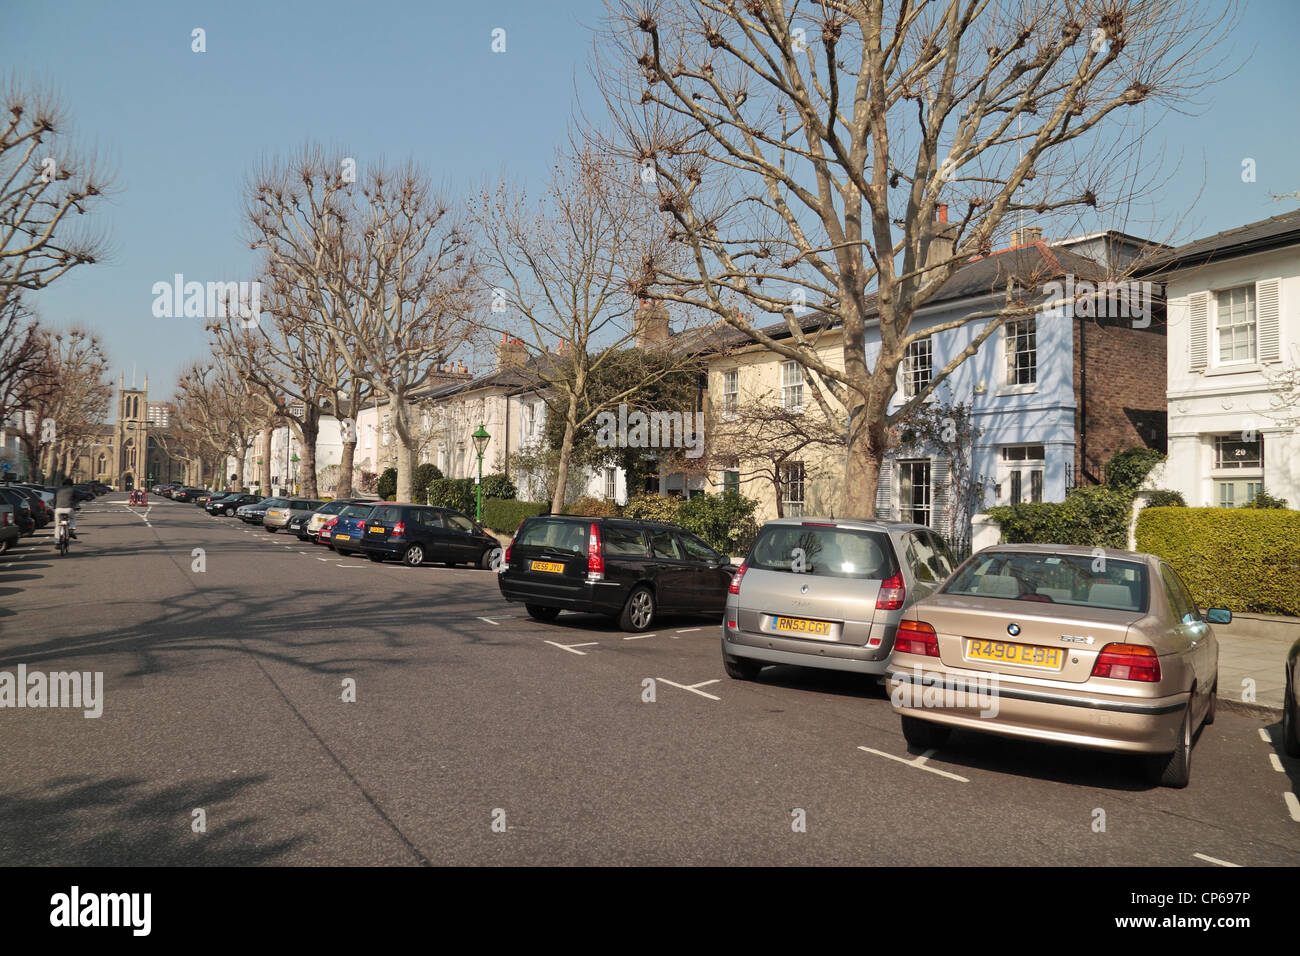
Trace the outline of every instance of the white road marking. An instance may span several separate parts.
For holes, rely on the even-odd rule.
[[[1288,808],[1291,818],[1296,822],[1300,822],[1300,800],[1293,791],[1285,791],[1283,794],[1284,801]]]
[[[337,567],[344,568],[361,568],[366,567],[363,565],[356,565],[342,564],[338,564]]]
[[[674,632],[680,634],[683,633],[687,633],[694,632],[702,630],[702,628],[698,628],[680,629]]]
[[[1285,773],[1286,772],[1277,754],[1270,751],[1268,755],[1274,770],[1281,773]]]
[[[330,560],[329,558],[323,557],[318,557],[318,561],[326,562]]]
[[[1213,864],[1225,867],[1236,868],[1240,868],[1240,865],[1225,861],[1199,853],[1194,853],[1194,857]]]
[[[717,696],[703,692],[697,688],[720,682],[719,679],[714,679],[700,682],[694,685],[681,685],[665,678],[659,677],[658,680],[680,689],[686,690],[706,698],[716,701],[721,700]]]
[[[568,645],[561,644],[545,639],[545,643],[581,656],[585,656],[587,652],[575,650],[574,648],[586,646],[592,646],[598,644],[598,642],[591,642]]]
[[[623,638],[625,640],[636,640],[649,638],[657,636],[655,634],[646,634],[642,635],[635,635]]]
[[[1272,741],[1267,731],[1263,728],[1259,728],[1258,731],[1261,739],[1266,743],[1272,744]]]
[[[499,622],[486,617],[479,617],[479,619],[486,622],[490,624],[497,625],[499,626]]]
[[[969,779],[959,775],[925,765],[925,761],[937,751],[933,749],[928,750],[921,756],[911,760],[871,748],[859,745],[858,749],[897,761],[906,765],[913,767],[964,783],[970,783]]]

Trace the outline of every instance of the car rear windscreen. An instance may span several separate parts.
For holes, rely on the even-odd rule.
[[[882,532],[810,525],[768,525],[761,530],[746,564],[751,568],[834,577],[876,580],[884,580],[896,572],[892,548],[887,535]]]
[[[348,519],[353,518],[363,518],[368,516],[374,510],[374,506],[370,505],[349,505],[340,512],[340,518]]]
[[[1103,555],[1079,555],[1005,551],[983,551],[958,571],[941,591],[948,594],[985,597],[1126,611],[1145,612],[1148,606],[1148,578],[1146,566],[1142,563],[1109,558]]]
[[[517,544],[523,546],[546,548],[583,554],[587,551],[590,523],[574,521],[542,519],[528,522],[521,531]]]

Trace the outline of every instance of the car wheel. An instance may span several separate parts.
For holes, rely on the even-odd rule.
[[[499,566],[503,553],[503,549],[499,546],[486,548],[480,557],[479,564],[479,568],[487,570],[494,570]]]
[[[370,561],[377,563],[381,563],[385,560],[385,556],[381,553],[372,553],[367,554]]]
[[[922,749],[937,749],[945,745],[950,737],[951,731],[950,727],[923,720],[907,715],[900,715],[903,733],[906,741],[910,746]]]
[[[760,662],[730,657],[724,653],[722,657],[725,672],[730,678],[739,680],[752,681],[757,679],[764,665]]]
[[[274,527],[268,525],[264,525],[264,529],[269,533],[275,533],[277,529]]]
[[[354,553],[351,551],[340,548],[334,548],[335,552],[340,555],[345,557],[350,556]]]
[[[229,507],[224,509],[225,516],[230,517],[234,515],[234,509]]]
[[[1190,703],[1186,709],[1179,733],[1179,742],[1177,748],[1171,753],[1153,754],[1146,757],[1146,775],[1149,782],[1163,786],[1178,789],[1186,787],[1190,779],[1190,762],[1192,746],[1192,710]]]
[[[1297,713],[1297,707],[1294,688],[1288,678],[1285,693],[1283,715],[1283,745],[1285,753],[1294,757],[1300,757],[1300,717]]]
[[[412,567],[418,567],[424,562],[424,551],[422,546],[418,544],[412,544],[405,551],[402,558],[405,565]]]
[[[547,622],[555,620],[558,616],[560,612],[561,608],[550,607],[533,604],[526,604],[525,607],[529,616],[539,621]]]
[[[619,619],[619,625],[624,631],[638,632],[648,630],[654,622],[655,608],[655,602],[654,595],[648,587],[643,585],[635,588],[630,595],[623,609]]]
[[[6,539],[0,543],[0,554],[7,553],[11,549],[12,545],[12,540]]]
[[[1209,726],[1213,724],[1216,718],[1217,706],[1217,677],[1211,691],[1206,713],[1203,723],[1204,726]]]

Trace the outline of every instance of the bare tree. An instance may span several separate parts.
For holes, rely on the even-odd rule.
[[[111,386],[107,378],[108,361],[97,337],[82,329],[75,328],[65,331],[41,329],[38,333],[42,367],[31,377],[35,385],[24,391],[22,405],[26,414],[21,416],[19,435],[31,459],[45,476],[67,475],[77,457],[97,435],[111,397]]]
[[[581,429],[654,383],[697,362],[693,354],[672,348],[667,311],[644,308],[638,300],[657,259],[670,251],[657,217],[647,205],[626,168],[586,146],[569,156],[558,156],[546,193],[532,204],[523,192],[503,185],[482,195],[470,210],[481,237],[494,316],[503,320],[493,325],[520,346],[514,362],[545,401],[549,415],[564,419],[553,488],[553,511],[564,510],[574,446]],[[619,388],[592,388],[614,364],[620,366]],[[630,351],[640,344],[651,350],[629,364]]]
[[[178,424],[176,447],[167,449],[177,457],[185,457],[201,462],[210,462],[219,468],[224,482],[227,455],[236,457],[243,485],[249,483],[244,467],[245,455],[256,433],[263,429],[271,411],[265,398],[249,389],[232,366],[218,362],[205,363],[195,362],[179,375],[175,400]],[[261,488],[266,489],[270,485],[269,460],[262,464]]]
[[[38,400],[40,392],[48,385],[42,374],[46,367],[45,340],[33,315],[26,307],[20,294],[15,293],[0,303],[0,427],[31,402]]]
[[[620,135],[614,145],[628,163],[641,166],[661,208],[673,217],[675,236],[689,252],[690,270],[659,272],[656,295],[710,310],[754,341],[808,369],[821,392],[849,411],[848,460],[843,488],[850,513],[870,515],[889,432],[1011,317],[1033,312],[1044,296],[1009,280],[1004,302],[945,323],[913,331],[913,317],[972,255],[987,255],[1016,215],[1093,216],[1131,201],[1132,183],[1112,171],[1158,113],[1207,82],[1231,12],[1202,21],[1192,0],[1030,0],[1016,4],[955,0],[934,3],[876,0],[610,0],[608,31],[597,47],[598,73]],[[914,396],[890,414],[897,372],[910,343],[925,335],[981,321],[968,344]],[[828,363],[802,333],[799,316],[812,309],[843,326],[843,368]],[[746,302],[752,310],[785,316],[790,337],[770,336],[740,314]],[[868,326],[878,323],[880,351],[868,356]],[[947,230],[937,222],[948,207],[958,211]]]
[[[331,341],[347,378],[332,385],[341,402],[344,391],[353,416],[371,392],[386,397],[397,445],[398,497],[410,498],[414,443],[410,402],[452,353],[471,340],[477,329],[469,320],[474,269],[469,242],[448,204],[434,194],[426,175],[411,164],[392,171],[378,165],[365,171],[353,183],[342,160],[333,164],[319,150],[309,149],[295,162],[273,164],[256,174],[249,188],[248,217],[254,228],[253,246],[266,251],[270,269],[307,307],[297,318]],[[350,480],[350,460],[339,471]]]
[[[81,217],[101,200],[110,186],[110,177],[97,171],[92,157],[79,157],[63,140],[68,119],[56,100],[44,91],[26,89],[13,80],[0,90],[6,116],[0,120],[0,306],[18,290],[41,290],[73,268],[98,261],[104,252],[102,241],[83,228]]]

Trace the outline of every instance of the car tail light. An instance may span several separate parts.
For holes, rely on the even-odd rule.
[[[605,568],[601,545],[601,541],[598,523],[592,522],[590,528],[588,546],[588,566],[587,580],[592,581],[603,580]]]
[[[522,527],[523,522],[521,521],[510,541],[506,547],[504,553],[503,562],[503,566],[508,565],[510,561],[512,550],[519,532]]]
[[[738,595],[742,580],[747,570],[747,562],[742,562],[733,575],[728,588],[728,593]]]
[[[897,610],[902,607],[905,599],[905,587],[903,578],[900,571],[881,583],[876,606],[876,610]]]
[[[404,522],[399,521],[394,526],[392,530],[392,537],[400,537],[404,535],[405,531],[405,526]]]
[[[1118,643],[1112,643],[1104,646],[1097,658],[1091,676],[1125,680],[1131,680],[1147,682],[1158,682],[1162,678],[1158,657],[1154,649],[1148,646]]]
[[[904,620],[898,626],[894,648],[895,652],[915,654],[922,656],[939,657],[938,639],[934,628],[927,622]]]
[[[4,519],[3,526],[10,526],[13,520],[13,516],[11,512],[7,511],[4,514]]]

